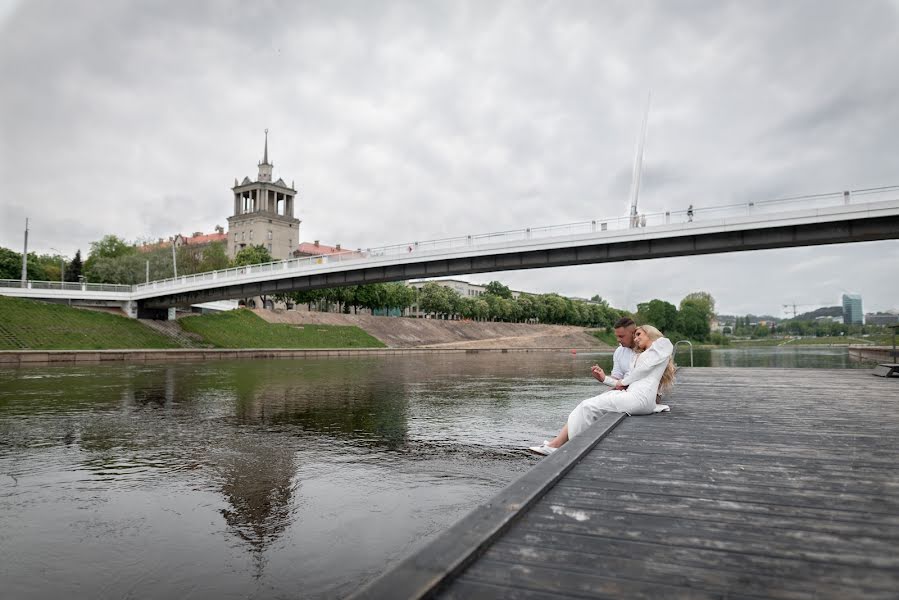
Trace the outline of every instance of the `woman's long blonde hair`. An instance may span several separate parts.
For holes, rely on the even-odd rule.
[[[668,392],[673,386],[675,382],[676,367],[671,356],[661,378],[659,388],[659,392]],[[642,325],[637,327],[635,331],[640,329],[650,340],[654,341],[664,336],[657,328],[651,325]]]

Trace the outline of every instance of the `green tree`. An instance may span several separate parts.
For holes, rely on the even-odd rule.
[[[22,270],[22,255],[7,248],[0,248],[0,279],[20,279]],[[33,253],[28,253],[27,270],[26,276],[28,280],[41,281],[47,281],[47,274],[37,255]]]
[[[137,256],[137,248],[117,236],[110,234],[95,242],[91,242],[91,247],[88,258],[83,264],[83,274],[88,281],[102,283],[134,284],[138,282],[138,263],[142,262]]]
[[[237,267],[272,262],[274,260],[268,250],[262,245],[252,245],[244,248],[235,255],[233,262],[233,266]]]
[[[301,291],[295,291],[285,294],[286,297],[297,304],[306,304],[308,310],[312,310],[314,304],[320,300],[322,296],[322,290],[305,290]]]
[[[427,282],[421,289],[419,293],[419,306],[423,312],[437,316],[442,316],[447,319],[452,315],[457,313],[460,307],[461,297],[458,293],[451,289],[440,285],[434,282]]]
[[[705,306],[700,302],[687,301],[682,304],[682,308],[677,314],[676,329],[686,337],[697,340],[707,340],[710,332],[709,322],[705,311]]]
[[[491,281],[485,286],[486,294],[491,294],[498,297],[508,299],[512,299],[512,295],[511,291],[508,287],[497,281]]]
[[[82,274],[83,267],[80,248],[75,253],[73,260],[67,265],[65,276],[65,281],[70,282],[78,282],[80,277]]]
[[[536,304],[534,297],[528,294],[521,294],[515,301],[518,306],[518,313],[523,321],[530,321],[538,319],[537,308],[538,310],[537,303]]]
[[[401,313],[406,309],[414,305],[417,299],[416,289],[403,283],[396,282],[385,284],[385,306],[389,309],[396,309]]]
[[[235,267],[247,266],[272,262],[273,258],[268,251],[263,245],[252,245],[244,248],[235,255],[233,263]],[[262,306],[265,307],[267,296],[261,295]]]
[[[19,279],[21,275],[21,254],[15,252],[9,249],[0,247],[0,279]]]
[[[459,311],[460,315],[463,319],[475,319],[477,311],[476,299],[472,297],[462,297],[460,303],[460,307]]]
[[[202,249],[202,258],[200,262],[200,272],[206,272],[227,269],[229,266],[229,260],[227,256],[226,247],[224,242],[212,242]]]
[[[654,299],[648,302],[638,304],[637,319],[638,323],[653,325],[661,331],[667,334],[676,327],[678,314],[677,308],[671,303],[658,299]]]
[[[679,308],[682,310],[686,302],[692,302],[696,306],[702,309],[710,320],[715,316],[715,301],[713,297],[710,293],[702,291],[698,291],[687,294],[680,302]]]
[[[368,309],[373,312],[378,309],[385,307],[387,304],[387,290],[384,284],[379,283],[362,285],[357,287],[354,301],[359,306]]]

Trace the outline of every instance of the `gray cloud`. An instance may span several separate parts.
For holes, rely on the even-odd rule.
[[[32,247],[74,250],[110,232],[135,240],[210,229],[228,217],[232,179],[255,174],[264,128],[268,128],[276,176],[297,181],[302,238],[359,247],[586,220],[625,213],[634,148],[647,89],[653,90],[640,209],[655,212],[896,183],[895,140],[899,131],[897,8],[896,2],[760,2],[544,3],[496,2],[459,3],[119,2],[37,0],[0,5],[0,74],[5,84],[0,100],[0,174],[7,186],[0,225],[0,245],[19,248],[24,217],[32,218]],[[874,243],[497,274],[518,288],[586,296],[598,293],[627,308],[656,295],[673,301],[698,288],[714,293],[723,312],[778,312],[781,304],[839,297],[842,288],[864,294],[866,310],[898,306],[899,284],[882,274],[899,256],[897,242]]]

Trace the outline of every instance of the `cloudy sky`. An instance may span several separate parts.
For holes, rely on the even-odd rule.
[[[899,184],[899,1],[787,2],[540,2],[204,1],[0,0],[0,176],[6,188],[0,209],[0,246],[21,249],[25,217],[30,217],[30,248],[44,253],[55,247],[70,255],[110,232],[131,240],[210,230],[230,215],[233,178],[255,177],[267,127],[275,177],[297,182],[302,240],[364,247],[625,215],[635,146],[648,90],[652,95],[640,204],[643,212],[673,211],[794,195]],[[710,291],[722,313],[783,313],[782,304],[835,304],[844,291],[863,294],[865,311],[899,308],[899,241],[880,242],[477,275],[471,281],[498,279],[516,289],[588,297],[598,293],[624,309],[657,296],[675,303],[692,290]]]

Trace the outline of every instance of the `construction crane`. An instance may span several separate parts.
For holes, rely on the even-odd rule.
[[[784,304],[782,305],[784,312],[790,312],[787,310],[792,308],[793,318],[795,319],[797,315],[797,307],[820,307],[827,306],[827,302],[818,302],[820,303],[806,304],[793,303],[791,304]]]

